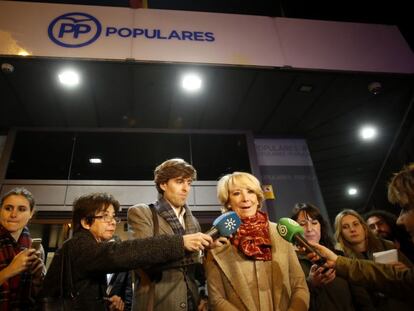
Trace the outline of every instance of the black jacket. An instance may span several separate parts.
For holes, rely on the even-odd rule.
[[[82,310],[106,310],[102,303],[106,288],[106,274],[134,269],[144,265],[162,263],[171,260],[177,260],[184,256],[184,249],[182,236],[175,235],[171,236],[161,236],[145,239],[137,239],[128,241],[108,243],[98,243],[89,231],[84,229],[75,233],[73,237],[64,243],[63,247],[68,253],[70,258],[72,279],[74,291],[78,296],[79,305]],[[62,248],[55,255],[45,277],[42,297],[58,297],[60,293],[60,277],[62,254]],[[70,280],[68,270],[66,266],[63,281],[63,292],[67,297],[70,293]]]
[[[132,271],[122,272],[114,273],[111,278],[106,291],[109,297],[115,295],[120,296],[124,303],[124,311],[130,311],[132,307],[132,295],[133,297],[132,288]],[[108,289],[110,290],[108,294]]]

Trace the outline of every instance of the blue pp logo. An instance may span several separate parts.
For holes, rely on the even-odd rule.
[[[99,21],[94,17],[85,13],[74,12],[62,15],[54,19],[50,24],[48,28],[48,35],[51,40],[58,45],[69,48],[79,48],[90,44],[98,39],[102,31],[102,27]]]

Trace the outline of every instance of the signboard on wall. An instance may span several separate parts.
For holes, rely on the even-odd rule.
[[[258,163],[262,178],[262,184],[272,186],[275,199],[268,199],[266,203],[269,216],[272,221],[276,221],[281,217],[290,217],[292,209],[296,203],[303,202],[311,203],[319,207],[326,218],[328,217],[319,186],[317,178],[305,139],[255,139],[255,144]]]
[[[104,59],[122,59],[148,61],[168,61],[269,66],[283,66],[283,59],[273,19],[269,17],[166,10],[121,8],[77,5],[47,4],[0,1],[0,54],[6,54],[60,57],[74,57]]]
[[[414,55],[396,26],[338,22],[231,14],[148,9],[138,9],[77,5],[36,3],[16,1],[0,1],[0,55],[14,55],[48,57],[60,57],[114,60],[127,60],[219,64],[274,67],[406,73],[414,73]]]

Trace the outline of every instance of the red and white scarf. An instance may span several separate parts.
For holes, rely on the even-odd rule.
[[[238,233],[231,239],[231,243],[250,259],[268,261],[272,260],[271,246],[271,242],[269,230],[269,223],[267,214],[257,211],[257,213],[253,216],[241,218],[242,223],[239,228]]]

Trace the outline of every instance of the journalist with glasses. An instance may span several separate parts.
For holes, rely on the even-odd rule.
[[[66,241],[55,255],[46,275],[44,282],[42,310],[53,309],[53,303],[59,303],[63,300],[70,305],[69,310],[123,310],[123,302],[106,296],[106,274],[135,269],[144,265],[161,263],[171,260],[177,260],[184,257],[185,251],[199,251],[195,245],[203,245],[208,246],[212,241],[211,237],[202,233],[182,235],[162,235],[149,238],[118,242],[103,243],[112,238],[115,231],[116,224],[120,222],[119,218],[114,214],[119,210],[120,204],[113,196],[106,193],[95,193],[82,196],[74,201],[72,222],[73,228],[73,237]]]

